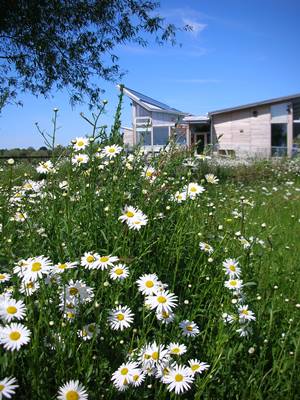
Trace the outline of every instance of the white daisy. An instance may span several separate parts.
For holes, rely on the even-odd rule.
[[[226,259],[223,263],[224,270],[231,278],[235,278],[235,277],[239,278],[241,273],[241,269],[238,266],[238,261],[233,259]]]
[[[194,379],[190,374],[189,369],[188,367],[176,365],[174,368],[170,369],[169,373],[164,377],[163,382],[167,384],[168,384],[167,390],[171,391],[175,391],[176,394],[179,394],[189,390]]]
[[[201,250],[209,254],[212,254],[214,250],[212,246],[207,243],[203,242],[200,242],[199,244],[200,250]]]
[[[60,274],[69,269],[72,269],[77,267],[77,262],[65,262],[63,263],[59,263],[53,266],[52,270],[51,271],[52,274]]]
[[[174,195],[171,196],[171,200],[180,203],[186,200],[187,196],[187,195],[186,191],[181,192],[177,191]]]
[[[88,269],[96,269],[97,267],[97,263],[100,257],[99,253],[85,252],[83,257],[81,257],[81,266],[82,266]]]
[[[126,205],[123,211],[123,214],[117,219],[120,220],[123,222],[127,222],[131,219],[140,215],[141,213],[141,211],[136,208],[135,208],[132,206],[128,206]]]
[[[138,368],[138,364],[135,362],[126,362],[128,363],[123,363],[113,374],[111,380],[113,381],[113,385],[119,390],[121,391],[125,390],[128,386],[130,384],[133,382],[133,376],[137,374],[140,374],[140,369]]]
[[[89,159],[88,155],[83,153],[79,153],[74,155],[71,161],[73,165],[82,165],[88,163]]]
[[[12,219],[17,222],[23,222],[28,218],[28,214],[25,212],[23,212],[17,211]]]
[[[184,188],[185,192],[186,190],[187,196],[191,199],[195,199],[197,195],[202,193],[206,190],[205,189],[203,186],[199,185],[196,183],[189,183],[187,187]]]
[[[169,352],[167,348],[163,345],[154,342],[150,344],[146,344],[141,350],[139,354],[139,359],[144,369],[147,369],[159,366],[163,368],[165,366],[169,364],[170,358]]]
[[[146,296],[145,303],[147,307],[148,305],[151,309],[155,309],[157,313],[167,312],[171,312],[173,308],[177,306],[177,296],[176,296],[172,293],[171,293],[167,290],[163,290],[156,294]]]
[[[136,370],[135,370],[132,376],[132,380],[131,384],[135,387],[139,387],[145,379],[146,375],[142,370],[138,369]]]
[[[76,137],[73,142],[73,148],[77,151],[84,150],[88,144],[89,142],[87,138],[83,137]]]
[[[59,388],[57,400],[88,400],[88,395],[86,390],[82,384],[77,380],[76,381],[72,380],[69,381]]]
[[[119,306],[109,312],[108,322],[112,330],[122,330],[129,327],[133,321],[133,317],[134,315],[129,307],[119,305]]]
[[[109,274],[112,280],[123,280],[129,276],[129,272],[128,267],[127,267],[123,264],[118,264],[112,268]]]
[[[206,181],[211,184],[218,184],[219,180],[214,174],[206,174],[205,177]]]
[[[185,320],[181,322],[180,322],[179,326],[182,330],[183,337],[184,336],[189,336],[193,337],[199,334],[200,331],[198,326],[193,321]]]
[[[20,300],[18,301],[12,298],[9,298],[2,302],[0,302],[0,317],[6,322],[10,322],[14,319],[21,320],[24,318],[25,314],[25,310],[26,310],[24,302]]]
[[[181,355],[187,352],[187,348],[184,344],[174,343],[173,342],[169,344],[168,349],[169,353],[173,355]]]
[[[97,259],[95,263],[96,267],[97,268],[101,268],[99,269],[104,270],[108,268],[108,266],[109,266],[113,267],[115,262],[116,262],[120,259],[116,256],[107,255],[109,256],[104,255],[106,256],[100,256],[99,259]]]
[[[37,172],[41,174],[47,174],[53,172],[55,172],[55,170],[52,162],[50,160],[45,162],[40,162],[37,168],[36,169]]]
[[[122,151],[122,147],[121,147],[117,145],[108,145],[110,146],[106,146],[102,149],[101,154],[111,159],[112,158],[113,158],[117,155]]]
[[[38,281],[34,281],[36,282],[30,281],[26,282],[22,281],[21,284],[20,288],[20,292],[26,295],[26,296],[30,296],[38,290],[40,286]]]
[[[143,170],[142,176],[143,176],[148,180],[151,182],[153,182],[156,178],[156,170],[151,166],[145,166]]]
[[[15,383],[17,382],[16,378],[12,377],[7,377],[1,380],[0,381],[0,400],[3,398],[1,397],[7,398],[11,398],[11,396],[15,394],[15,389],[19,386]]]
[[[196,359],[192,359],[188,361],[189,365],[190,373],[191,375],[195,375],[196,373],[200,373],[200,374],[206,370],[210,367],[210,365],[204,362],[200,362],[200,361]]]
[[[249,321],[254,320],[252,321],[256,320],[255,313],[248,309],[248,305],[243,305],[238,308],[239,316],[240,319],[244,321]]]
[[[0,283],[8,281],[11,279],[11,275],[7,273],[0,273]]]
[[[138,230],[140,230],[142,226],[144,226],[148,223],[148,219],[146,215],[141,213],[137,216],[134,217],[127,221],[127,223],[129,227],[129,229]]]
[[[10,351],[18,350],[24,345],[30,341],[30,331],[23,325],[19,323],[12,323],[9,325],[5,325],[4,327],[0,327],[0,344],[2,344],[6,350],[12,350]]]
[[[83,329],[78,331],[78,336],[84,340],[85,341],[90,340],[95,336],[97,336],[100,330],[99,329],[96,324],[97,323],[91,323],[84,326]]]
[[[227,288],[231,290],[237,290],[241,289],[243,285],[243,281],[238,279],[229,279],[227,282],[226,280],[224,286]]]
[[[136,282],[138,285],[138,289],[142,294],[147,295],[151,295],[157,292],[158,286],[158,278],[156,274],[145,274],[140,277]]]

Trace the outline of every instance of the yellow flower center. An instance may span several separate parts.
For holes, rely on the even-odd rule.
[[[33,288],[34,288],[34,283],[33,282],[29,282],[26,284],[26,288],[30,289]]]
[[[115,271],[116,274],[118,275],[122,275],[124,271],[123,269],[119,268],[118,267]]]
[[[159,353],[157,352],[153,352],[151,356],[153,360],[158,360],[159,358]]]
[[[150,171],[147,171],[146,174],[147,177],[150,177],[154,174]]]
[[[169,313],[164,311],[162,313],[162,317],[166,319],[167,318],[169,317]]]
[[[20,332],[16,331],[14,331],[10,333],[9,338],[14,341],[15,341],[19,340],[21,336]]]
[[[100,262],[103,262],[104,263],[108,261],[109,259],[109,257],[108,256],[104,256],[100,258]]]
[[[192,325],[187,325],[186,327],[187,331],[191,331],[189,332],[193,331],[193,329]]]
[[[136,374],[136,375],[133,376],[133,379],[135,382],[138,381],[139,377],[140,376]]]
[[[154,285],[153,281],[148,280],[148,281],[145,282],[145,286],[148,288],[152,288]]]
[[[148,354],[145,354],[144,357],[147,361],[149,359],[152,357]]]
[[[115,153],[116,149],[115,151],[115,148],[112,148],[112,147],[108,149],[108,152],[111,153]]]
[[[95,325],[89,325],[88,327],[88,331],[92,333],[95,332]]]
[[[229,268],[231,271],[235,272],[236,270],[235,266],[234,265],[230,265]]]
[[[39,262],[34,262],[32,265],[31,271],[32,270],[33,272],[37,272],[41,270],[42,264]]]
[[[8,314],[15,314],[17,312],[17,308],[14,306],[9,306],[8,308],[7,306],[7,310],[6,308]]]
[[[175,381],[178,382],[182,382],[183,380],[183,375],[179,374],[176,374],[175,377]]]
[[[180,349],[178,348],[173,348],[172,351],[172,353],[176,354],[180,353]]]
[[[4,385],[0,384],[0,392],[2,392],[5,387]]]
[[[191,187],[190,190],[192,192],[196,192],[197,191],[196,187]]]
[[[66,395],[66,400],[79,400],[80,397],[79,396],[78,392],[73,390],[71,390],[67,392]]]
[[[59,263],[58,268],[63,270],[66,269],[67,265],[65,264],[60,264]]]
[[[83,162],[84,158],[83,160],[83,157],[78,157],[77,160],[79,162]]]
[[[0,274],[0,280],[4,280],[6,276],[4,274]]]
[[[242,314],[247,315],[249,315],[249,313],[247,309],[243,309],[245,310],[242,310]]]
[[[132,218],[134,215],[135,214],[131,211],[127,211],[125,215],[129,218]]]
[[[67,312],[67,318],[71,319],[75,317],[75,314],[71,312]]]
[[[120,313],[116,315],[118,316],[117,317],[118,321],[120,321],[124,320],[124,315]]]
[[[122,376],[123,375],[127,375],[129,371],[128,368],[122,368],[120,372]]]
[[[191,370],[194,371],[198,370],[200,366],[198,365],[200,364],[195,364],[191,366]]]
[[[74,296],[78,294],[78,289],[75,287],[71,287],[69,290],[70,295]]]
[[[77,142],[77,146],[81,146],[79,147],[84,146],[84,142],[81,140],[80,140]]]
[[[237,281],[235,280],[231,280],[230,283],[231,286],[236,286],[237,285]]]
[[[89,255],[89,257],[88,255],[86,259],[88,263],[94,262],[95,261],[95,257],[91,255]]]
[[[167,299],[163,296],[158,296],[157,299],[158,302],[162,304],[166,303]]]

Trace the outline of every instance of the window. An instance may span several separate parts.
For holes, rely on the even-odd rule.
[[[285,156],[287,153],[287,124],[283,123],[278,123],[274,124],[275,123],[271,124],[271,139],[272,155],[279,156]]]
[[[158,126],[154,127],[153,128],[153,145],[166,145],[169,139],[169,127],[167,126],[156,127]]]
[[[150,145],[151,145],[151,128],[145,129],[139,129],[141,128],[137,129],[138,137],[138,143],[143,146]]]

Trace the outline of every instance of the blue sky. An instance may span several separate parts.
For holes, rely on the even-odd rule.
[[[132,44],[117,48],[121,67],[127,72],[123,79],[125,85],[181,110],[199,115],[213,110],[300,92],[300,78],[299,74],[300,56],[299,48],[300,26],[300,0],[193,0],[161,0],[161,7],[158,12],[170,22],[180,25],[189,24],[195,27],[193,32],[181,32],[177,37],[183,47],[159,46],[152,43],[145,49]],[[71,109],[66,92],[53,93],[51,99],[36,98],[28,94],[20,96],[25,106],[21,107],[9,105],[4,108],[0,120],[0,148],[27,147],[31,146],[38,148],[44,144],[36,130],[35,121],[44,129],[50,130],[53,107],[59,108],[59,120],[58,143],[68,144],[72,138],[89,133],[89,127],[78,114],[82,111],[88,116],[89,110],[81,105]],[[104,82],[99,78],[99,86],[107,90],[103,97],[108,100],[107,113],[102,117],[103,124],[110,125],[117,102],[118,91],[113,83]],[[130,103],[127,99],[124,103],[122,121],[124,126],[131,126]]]

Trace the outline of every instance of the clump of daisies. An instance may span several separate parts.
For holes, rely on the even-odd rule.
[[[147,216],[139,209],[132,206],[128,206],[126,205],[121,216],[117,219],[122,222],[127,224],[130,230],[131,229],[136,230],[140,230],[142,226],[144,226],[147,224],[148,220]]]
[[[205,191],[205,188],[197,183],[191,181],[188,185],[184,186],[184,187],[181,191],[177,191],[174,195],[171,195],[171,200],[180,203],[188,199],[194,200],[201,194]]]
[[[238,321],[239,327],[235,330],[242,337],[247,337],[252,333],[251,322],[256,320],[254,312],[249,309],[249,305],[245,303],[245,295],[243,291],[244,284],[241,278],[241,269],[239,263],[236,259],[228,258],[223,263],[223,269],[225,273],[227,279],[223,285],[232,292],[233,297],[231,302],[234,308],[234,313],[223,313],[222,317],[224,322],[227,324],[231,324]]]

